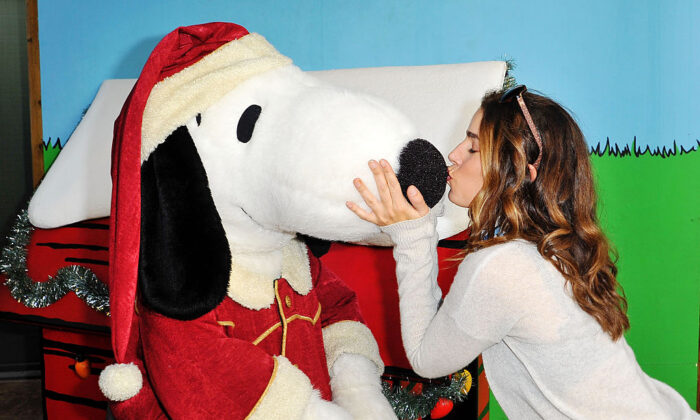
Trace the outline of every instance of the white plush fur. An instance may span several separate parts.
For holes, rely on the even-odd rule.
[[[375,376],[380,376],[384,369],[384,365],[379,353],[377,344],[369,328],[360,322],[352,321],[342,321],[326,326],[322,331],[327,362],[329,371],[331,371],[336,360],[340,356],[345,353],[349,353],[361,355],[374,363],[375,369]]]
[[[392,107],[376,99],[326,85],[307,75],[293,65],[287,65],[253,77],[225,95],[221,100],[202,112],[200,125],[194,117],[186,124],[208,175],[210,189],[227,237],[235,264],[250,271],[276,278],[281,270],[282,250],[297,232],[325,239],[356,241],[382,237],[377,227],[356,217],[345,205],[346,199],[363,202],[352,183],[353,177],[362,176],[371,188],[375,188],[367,163],[372,158],[386,158],[398,169],[399,153],[407,143],[417,137],[415,129],[407,119]],[[236,132],[239,116],[251,105],[260,105],[262,109],[251,140],[246,143],[238,142]]]
[[[235,301],[247,308],[255,310],[266,308],[274,303],[275,293],[272,282],[282,276],[296,292],[305,296],[312,288],[312,281],[310,275],[310,267],[305,245],[297,239],[292,239],[282,250],[274,254],[281,254],[280,272],[268,273],[267,268],[263,265],[259,267],[257,272],[240,266],[235,259],[232,264],[230,280],[227,294]]]
[[[416,130],[407,118],[390,106],[376,99],[329,86],[314,79],[290,64],[264,73],[247,80],[186,124],[207,174],[210,190],[228,240],[232,258],[232,274],[228,293],[234,300],[254,310],[273,303],[271,281],[283,275],[300,294],[310,291],[310,281],[301,282],[309,268],[304,249],[294,238],[297,232],[325,239],[353,241],[375,241],[381,236],[377,227],[358,218],[345,207],[346,199],[362,202],[351,181],[359,175],[375,190],[367,163],[370,159],[387,158],[397,171],[399,154],[407,143],[417,138]],[[337,403],[360,419],[395,419],[393,411],[382,394],[379,379],[383,366],[376,342],[368,328],[360,323],[346,320],[323,328],[324,346],[330,367],[335,367],[335,378],[330,384],[337,393]],[[304,418],[321,419],[348,418],[340,408],[305,395],[299,398],[296,384],[285,384],[286,390],[292,397],[281,393],[281,383],[276,377],[253,415],[257,418],[296,418],[297,397],[305,405]],[[249,142],[238,142],[236,131],[241,114],[252,104],[263,108]],[[280,358],[279,376],[285,359]]]
[[[350,412],[355,420],[385,420],[396,419],[396,415],[388,401],[382,396],[380,378],[376,373],[375,366],[373,362],[361,355],[345,353],[338,357],[330,370],[333,401]]]
[[[300,420],[354,420],[352,415],[346,410],[340,406],[332,402],[327,401],[322,398],[317,390],[314,390],[307,406]]]
[[[310,380],[301,370],[291,364],[289,360],[282,356],[276,356],[275,361],[275,368],[269,384],[263,395],[253,410],[247,418],[249,420],[292,419],[299,419],[305,411],[313,394],[313,389]]]
[[[136,395],[140,390],[143,384],[142,376],[138,367],[132,363],[126,364],[114,364],[106,366],[100,374],[98,382],[99,387],[103,394],[111,401],[124,401]]]
[[[239,84],[248,79],[271,69],[291,63],[291,59],[280,54],[261,35],[253,33],[227,43],[206,56],[195,64],[186,68],[156,84],[152,90],[145,108],[142,123],[142,162],[146,159],[155,148],[159,144],[172,132],[202,110],[206,109]]]

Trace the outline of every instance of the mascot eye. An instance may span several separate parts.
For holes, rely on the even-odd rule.
[[[261,107],[258,105],[251,105],[243,112],[239,120],[237,128],[237,136],[239,141],[243,143],[247,143],[251,139],[254,129],[256,123],[258,119],[261,112]]]

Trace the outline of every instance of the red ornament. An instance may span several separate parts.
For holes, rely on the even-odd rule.
[[[83,379],[89,377],[91,373],[91,367],[89,359],[84,358],[80,360],[76,360],[74,368],[76,375]]]
[[[410,391],[410,393],[414,395],[418,395],[422,394],[423,388],[423,384],[419,382],[417,383],[416,383]]]
[[[453,401],[449,399],[445,398],[440,398],[437,402],[434,408],[431,410],[430,415],[432,419],[438,419],[443,417],[447,415],[452,409],[454,405]]]

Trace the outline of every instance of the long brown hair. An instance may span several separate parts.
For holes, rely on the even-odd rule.
[[[479,136],[483,181],[483,187],[471,203],[471,234],[466,247],[466,253],[521,237],[536,244],[540,254],[551,262],[571,285],[574,299],[583,310],[592,316],[613,339],[619,338],[629,327],[626,298],[616,279],[617,269],[611,255],[616,255],[599,225],[596,213],[597,200],[587,145],[579,127],[567,111],[551,99],[529,92],[524,92],[523,97],[542,139],[543,155],[534,181],[530,180],[527,164],[535,162],[540,151],[517,102],[498,103],[502,91],[486,94],[482,101],[483,118],[479,130]]]

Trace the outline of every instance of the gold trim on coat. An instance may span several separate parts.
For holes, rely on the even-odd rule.
[[[255,340],[251,343],[255,345],[257,345],[258,344],[268,336],[275,330],[281,326],[281,322],[278,322],[278,323],[274,325],[267,330],[262,334]]]
[[[278,361],[274,356],[273,358],[274,364],[272,373],[269,381],[265,389],[254,406],[249,413],[245,418],[247,420],[251,416],[261,403],[271,386],[276,376],[277,371],[278,367]]]
[[[284,356],[286,355],[286,346],[287,332],[288,328],[287,325],[287,321],[282,304],[280,297],[278,288],[279,280],[275,280],[274,285],[274,289],[277,302],[278,303],[279,313],[281,317],[283,330],[282,341],[281,355]]]
[[[286,324],[288,324],[292,321],[298,319],[307,321],[314,325],[317,323],[320,318],[321,310],[321,305],[319,302],[317,311],[314,318],[298,314],[293,315],[288,318],[285,318]],[[269,328],[251,343],[257,345],[282,325],[282,322],[279,322]]]

